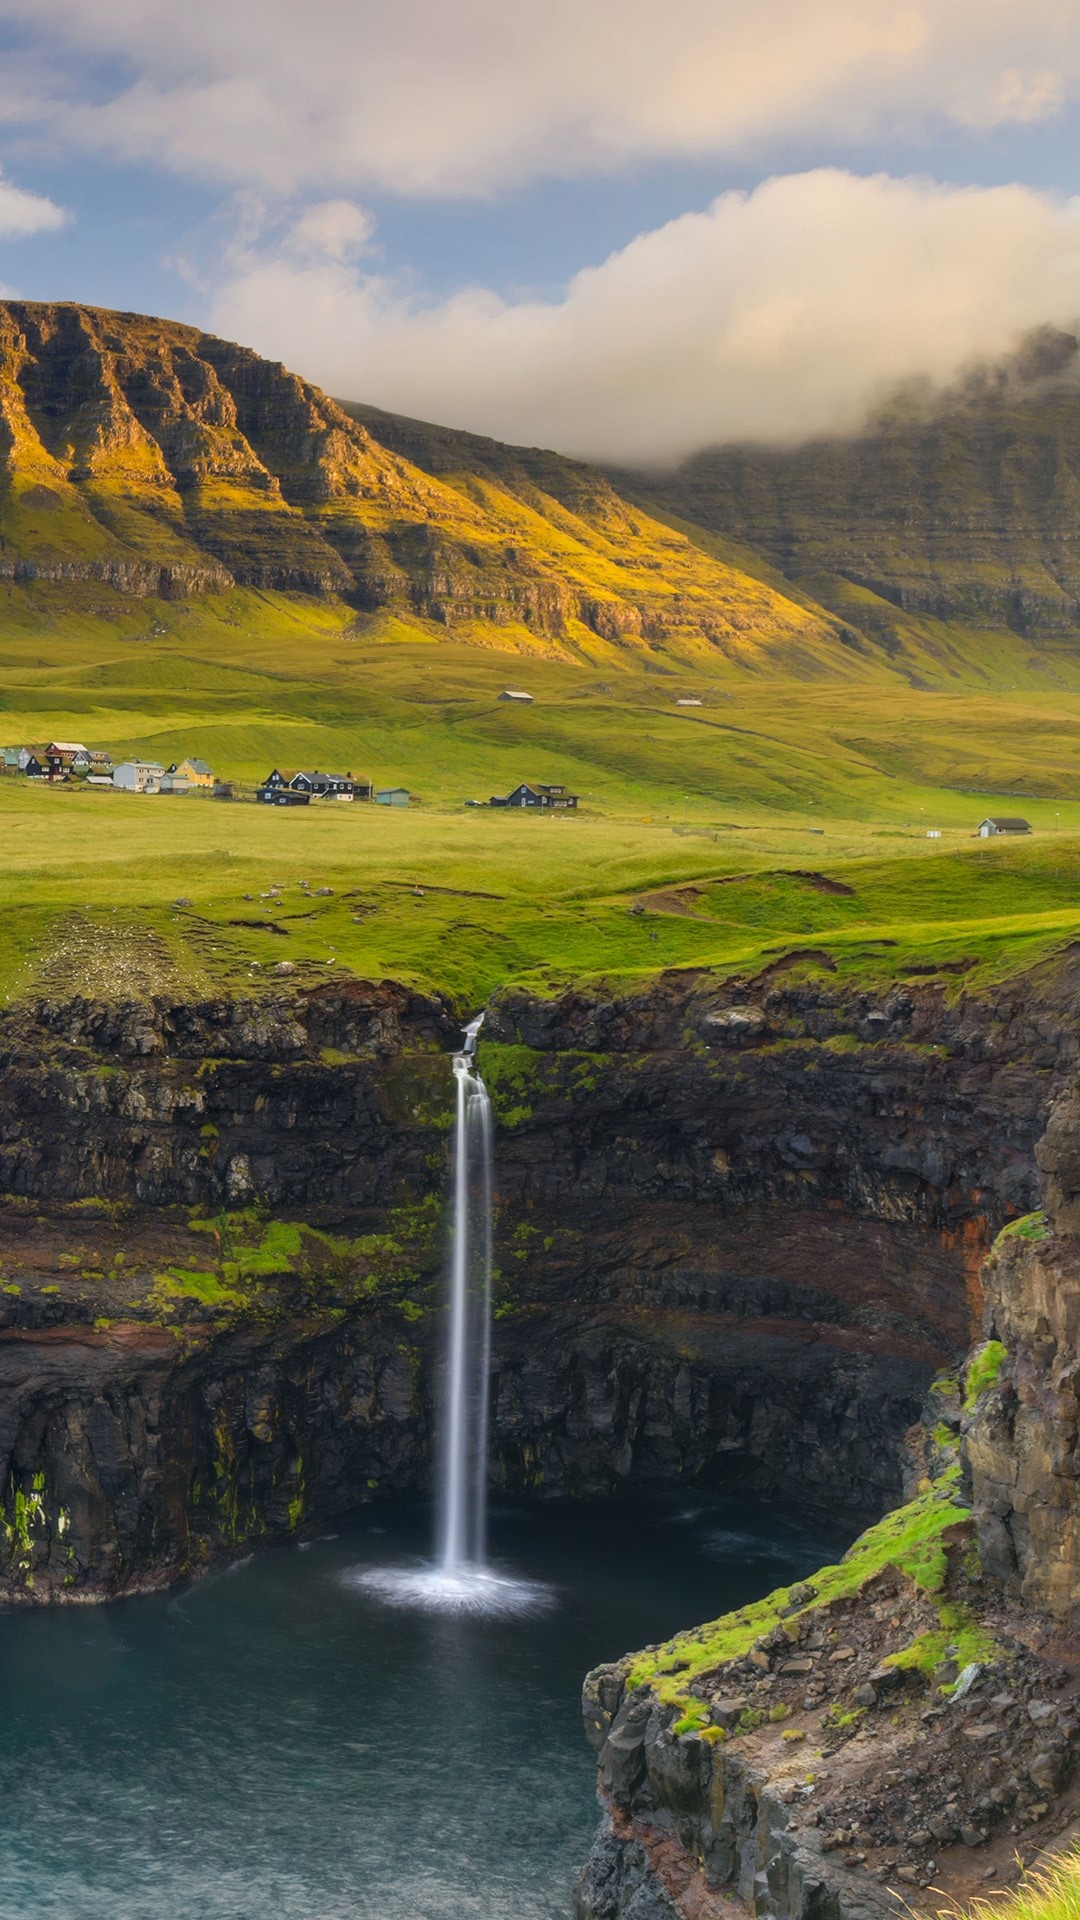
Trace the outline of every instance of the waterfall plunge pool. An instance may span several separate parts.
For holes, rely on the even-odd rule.
[[[574,1874],[585,1860],[596,1819],[594,1762],[581,1733],[579,1686],[588,1667],[748,1601],[836,1556],[849,1540],[739,1496],[664,1499],[496,1509],[490,1521],[491,1566],[544,1589],[549,1604],[527,1618],[476,1617],[389,1605],[361,1577],[382,1567],[422,1564],[432,1541],[429,1511],[367,1512],[334,1536],[268,1551],[174,1593],[93,1608],[0,1614],[0,1913],[4,1920],[568,1920]]]

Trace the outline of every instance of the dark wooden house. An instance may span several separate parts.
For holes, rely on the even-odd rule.
[[[564,786],[538,783],[522,783],[505,797],[492,796],[490,803],[492,807],[514,807],[556,810],[572,810],[577,808],[578,796],[568,791]]]

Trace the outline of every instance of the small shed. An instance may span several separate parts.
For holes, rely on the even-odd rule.
[[[374,793],[374,799],[377,804],[395,807],[404,807],[408,805],[410,800],[410,791],[402,787],[392,787],[385,789],[376,789]]]
[[[675,703],[677,707],[700,707],[704,704],[700,698],[692,697],[679,697]]]
[[[1029,823],[1021,817],[986,817],[980,824],[977,830],[977,836],[985,838],[1006,834],[1025,834],[1033,831]]]
[[[507,689],[500,693],[499,700],[505,702],[513,702],[521,704],[533,704],[534,697],[529,693],[521,690]]]

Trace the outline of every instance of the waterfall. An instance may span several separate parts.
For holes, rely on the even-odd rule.
[[[492,1109],[475,1057],[482,1014],[465,1027],[463,1048],[453,1056],[456,1101],[444,1380],[439,1435],[436,1562],[418,1567],[367,1568],[342,1578],[390,1605],[416,1607],[436,1612],[511,1616],[533,1613],[554,1603],[554,1590],[535,1580],[517,1578],[488,1566],[486,1530],[491,1352],[492,1212]]]
[[[483,1569],[486,1557],[488,1418],[491,1337],[492,1205],[492,1130],[490,1098],[476,1065],[476,1048],[482,1014],[465,1029],[464,1047],[453,1059],[456,1096],[445,1398],[438,1514],[438,1563],[447,1579]]]

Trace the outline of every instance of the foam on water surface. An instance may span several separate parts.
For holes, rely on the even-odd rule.
[[[367,1568],[350,1570],[342,1576],[343,1584],[362,1589],[391,1607],[416,1609],[425,1612],[503,1618],[534,1614],[556,1605],[555,1590],[544,1583],[508,1577],[487,1566],[463,1565],[449,1573],[437,1566]]]

